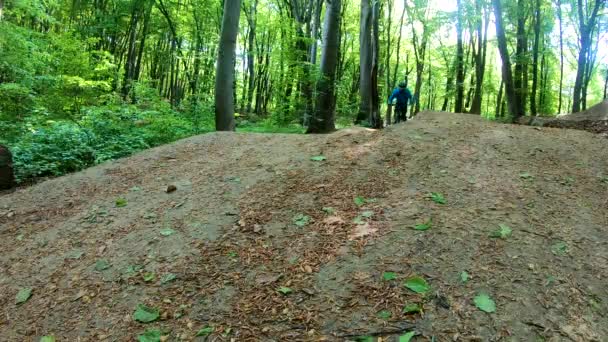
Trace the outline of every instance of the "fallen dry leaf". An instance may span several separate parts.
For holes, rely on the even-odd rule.
[[[327,225],[339,225],[344,224],[345,221],[340,217],[338,216],[329,216],[323,220],[323,223]]]
[[[352,240],[370,235],[376,232],[377,232],[378,229],[373,227],[368,223],[363,224],[355,226],[355,228],[349,237],[350,240]]]

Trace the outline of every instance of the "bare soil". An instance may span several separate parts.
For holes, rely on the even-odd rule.
[[[343,341],[373,335],[386,342],[408,331],[416,331],[415,341],[606,341],[608,330],[608,141],[588,132],[491,123],[474,116],[443,113],[422,113],[414,120],[378,132],[357,127],[322,136],[303,135],[216,133],[199,136],[0,196],[0,341],[38,341],[42,335],[54,335],[58,341],[133,341],[146,330],[161,329],[164,341]],[[159,320],[146,324],[135,321],[132,314],[140,303],[160,310]],[[432,290],[419,295],[402,285],[411,276],[424,277]],[[486,292],[496,303],[495,313],[485,313],[474,305],[474,296]],[[509,226],[513,233],[504,239],[489,237],[501,224]],[[21,288],[32,288],[31,298],[17,305],[15,297]],[[420,304],[423,312],[403,314],[406,304]],[[434,203],[429,193],[442,193],[447,203]],[[432,228],[420,232],[412,227],[432,220]],[[210,336],[195,336],[204,327],[214,328]],[[383,272],[395,272],[396,280],[383,280]],[[323,155],[327,160],[315,161],[310,157]]]

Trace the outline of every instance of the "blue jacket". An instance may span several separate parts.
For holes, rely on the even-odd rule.
[[[413,100],[413,97],[411,93],[407,88],[403,89],[398,87],[393,92],[389,98],[389,104],[393,102],[395,98],[397,101],[396,107],[399,108],[406,108],[410,100]]]

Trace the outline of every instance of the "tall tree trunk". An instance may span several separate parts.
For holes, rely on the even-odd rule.
[[[580,48],[577,63],[577,71],[574,89],[572,108],[572,113],[580,112],[583,93],[583,87],[585,80],[585,73],[587,69],[588,57],[592,42],[592,36],[593,28],[596,24],[596,21],[599,10],[603,7],[606,0],[593,0],[594,6],[588,18],[586,18],[588,12],[590,12],[583,7],[583,0],[577,0],[577,7],[579,22]]]
[[[255,84],[255,65],[254,54],[256,33],[257,15],[257,0],[253,0],[251,6],[249,14],[247,17],[249,24],[248,50],[247,55],[248,82],[247,89],[247,95],[246,112],[251,114],[252,103],[253,99],[253,95]]]
[[[608,67],[605,72],[606,74],[605,78],[604,93],[603,98],[604,100],[608,99]]]
[[[396,51],[397,58],[394,70],[393,71],[393,77],[391,82],[391,86],[390,88],[394,87],[396,85],[397,81],[397,75],[399,67],[400,59],[400,52],[402,36],[402,30],[406,8],[404,5],[401,15],[399,27],[399,33],[397,42]],[[406,64],[406,68],[407,70],[407,66]]]
[[[380,113],[380,98],[378,88],[379,79],[378,79],[380,43],[379,34],[379,0],[373,0],[372,11],[372,65],[371,76],[372,110],[370,120],[370,127],[378,129],[383,128],[383,122]]]
[[[489,12],[482,3],[481,0],[476,0],[476,7],[479,17],[476,28],[478,37],[477,46],[478,51],[475,57],[476,78],[475,87],[475,94],[472,101],[471,107],[469,112],[473,114],[481,114],[481,108],[483,93],[483,86],[487,52],[487,38],[489,23]],[[482,34],[482,24],[484,28]],[[485,15],[483,12],[485,9]]]
[[[392,89],[391,80],[390,66],[390,62],[392,51],[391,40],[392,34],[391,30],[392,18],[393,0],[388,0],[387,3],[388,10],[387,17],[386,42],[387,47],[385,67],[386,83],[386,98],[390,97]],[[386,124],[389,125],[391,124],[391,106],[387,106],[385,118],[386,118]]]
[[[464,113],[464,81],[465,77],[464,72],[464,49],[463,44],[462,5],[461,0],[457,0],[457,9],[458,7],[456,24],[457,32],[457,45],[456,68],[456,88],[455,111],[457,113]]]
[[[134,77],[134,73],[136,65],[137,55],[136,49],[139,18],[140,17],[139,0],[134,0],[132,3],[132,9],[130,22],[129,27],[129,32],[127,54],[127,58],[125,64],[125,71],[122,92],[123,97],[126,98],[130,92],[131,87]]]
[[[323,45],[320,68],[321,70],[321,78],[317,85],[317,96],[315,112],[309,123],[307,133],[326,133],[335,130],[334,118],[335,102],[335,78],[338,59],[340,41],[339,37],[341,6],[341,0],[326,0],[326,11],[324,20],[323,37]]]
[[[519,95],[516,91],[511,68],[511,64],[504,27],[502,7],[501,0],[492,0],[495,14],[496,33],[498,44],[498,46],[502,61],[502,77],[505,87],[506,98],[510,113],[514,121],[518,120],[524,113],[520,105]]]
[[[541,23],[541,0],[536,0],[534,26],[534,36],[533,59],[532,71],[533,73],[532,86],[532,90],[530,98],[530,107],[531,115],[535,117],[538,113],[537,106],[537,99],[538,77],[538,67],[540,39]]]
[[[234,72],[234,65],[236,42],[239,29],[239,24],[241,0],[224,1],[224,8],[221,33],[220,37],[217,62],[215,89],[215,122],[216,130],[221,131],[235,131],[233,88]]]
[[[561,113],[562,108],[563,92],[564,67],[564,60],[563,37],[563,23],[561,6],[562,4],[562,0],[557,0],[556,4],[557,6],[557,12],[559,23],[559,34],[560,56],[560,78],[559,85],[558,114]]]
[[[518,103],[515,105],[520,108],[519,110],[525,115],[526,104],[525,100],[527,96],[526,92],[527,84],[527,56],[526,56],[528,47],[525,26],[526,28],[526,21],[525,2],[526,0],[517,0],[517,28],[516,51],[516,60],[514,80]]]
[[[371,114],[372,106],[371,80],[372,58],[371,33],[372,19],[370,0],[361,0],[360,29],[360,75],[359,90],[360,100],[359,111],[355,123],[359,124],[366,120],[368,120]]]
[[[504,83],[501,78],[501,84],[500,82],[499,90],[497,95],[496,104],[496,113],[495,115],[496,117],[500,117],[501,110],[501,106],[503,99],[502,100],[503,95]]]
[[[317,61],[318,38],[319,32],[320,20],[322,9],[323,0],[314,0],[315,2],[314,16],[313,19],[312,32],[311,34],[312,38],[310,58],[311,65],[316,65]]]

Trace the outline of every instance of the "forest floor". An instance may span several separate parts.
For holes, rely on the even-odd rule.
[[[387,342],[414,330],[414,341],[607,341],[608,325],[608,140],[584,131],[499,124],[468,115],[423,112],[414,120],[378,132],[358,127],[320,136],[275,134],[213,133],[191,138],[0,196],[0,341],[38,341],[42,335],[55,335],[58,341],[131,341],[139,338],[146,341],[230,341],[333,341],[356,340],[356,336],[377,336]],[[424,279],[431,290],[418,278],[418,294],[403,285],[416,276]],[[491,312],[491,303],[474,298],[485,293],[495,302],[495,312],[485,313],[476,304]],[[502,228],[502,239],[491,236]],[[176,190],[167,194],[167,186],[174,185]]]

